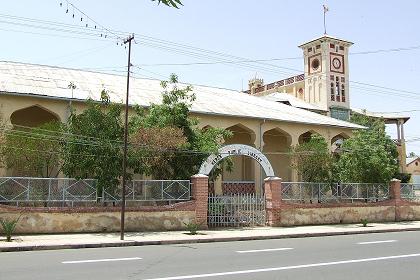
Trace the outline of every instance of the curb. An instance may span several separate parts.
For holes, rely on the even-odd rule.
[[[394,229],[387,229],[348,231],[331,232],[309,233],[298,233],[294,234],[272,235],[251,236],[233,237],[225,237],[207,238],[193,239],[171,240],[149,241],[133,241],[115,242],[95,243],[73,244],[43,245],[31,245],[7,247],[0,247],[0,252],[8,252],[31,251],[49,250],[72,249],[95,248],[120,247],[136,246],[159,245],[191,244],[196,243],[228,242],[237,241],[265,240],[274,239],[299,238],[308,237],[336,236],[345,235],[367,234],[378,233],[400,232],[411,231],[420,231],[420,227],[418,228]]]

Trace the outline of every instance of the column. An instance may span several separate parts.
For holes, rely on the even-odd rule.
[[[207,222],[208,202],[208,176],[200,174],[198,174],[191,177],[192,187],[192,197],[195,201],[196,223],[201,224],[200,228],[204,229],[208,228]]]
[[[297,182],[299,181],[299,177],[297,169],[293,168],[291,168],[291,178],[290,178],[292,182]],[[291,146],[292,148],[296,147],[299,143],[298,142],[299,136],[293,135],[290,136],[292,137]],[[291,165],[294,165],[295,161],[295,158],[293,153],[291,156]]]
[[[222,175],[221,175],[217,177],[214,182],[214,186],[215,194],[217,195],[221,195],[223,194],[222,183]]]
[[[282,197],[281,188],[281,178],[275,177],[269,177],[264,180],[265,195],[266,201],[266,218],[268,226],[276,226],[280,225],[281,219],[280,210]]]

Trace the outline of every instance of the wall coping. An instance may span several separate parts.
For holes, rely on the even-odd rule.
[[[21,207],[4,205],[0,205],[0,213],[8,212],[27,213],[33,212],[40,213],[90,213],[113,212],[121,212],[121,206],[109,206],[87,207]],[[195,211],[196,201],[189,201],[185,202],[180,202],[172,205],[156,206],[126,207],[126,212],[154,212],[177,211]]]

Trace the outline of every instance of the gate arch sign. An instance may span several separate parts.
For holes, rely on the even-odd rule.
[[[255,148],[247,145],[239,144],[232,144],[221,147],[218,151],[218,154],[213,154],[208,157],[202,164],[200,168],[199,174],[208,175],[211,171],[217,164],[219,162],[223,159],[230,156],[246,156],[252,158],[260,164],[264,171],[267,177],[275,177],[274,172],[272,167],[269,161],[265,155]]]

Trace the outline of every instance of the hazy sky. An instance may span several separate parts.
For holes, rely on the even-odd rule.
[[[48,0],[37,1],[29,0],[2,1],[0,8],[0,60],[53,65],[76,68],[94,68],[122,74],[127,61],[126,50],[116,44],[118,40],[110,39],[114,35],[103,30],[103,36],[107,33],[107,39],[100,38],[101,27],[155,37],[152,39],[136,35],[132,63],[140,68],[134,68],[135,75],[161,79],[173,72],[178,74],[183,82],[235,89],[247,89],[247,80],[256,75],[268,82],[274,81],[303,72],[302,51],[296,46],[323,34],[323,3],[327,4],[330,10],[327,15],[327,31],[330,35],[354,42],[350,50],[353,54],[349,56],[351,106],[381,112],[419,110],[405,113],[412,118],[405,126],[406,139],[420,138],[420,91],[418,87],[420,75],[420,16],[420,1],[339,0],[331,1],[303,0],[299,1],[265,0],[184,0],[184,6],[178,10],[157,5],[149,0],[126,0],[112,1],[108,0],[70,1],[98,24],[96,32],[84,27],[87,22],[90,28],[96,24],[75,10],[75,19],[70,5],[68,14],[66,1]],[[267,65],[252,63],[207,64],[208,62],[235,61],[239,59],[207,52],[205,50],[253,60],[276,59]],[[80,25],[71,34],[67,28],[51,25],[48,30],[39,20]],[[420,141],[408,143],[408,152],[413,151],[420,154]],[[164,66],[155,64],[192,63],[203,62],[205,64]],[[38,19],[29,23],[10,16]],[[365,54],[359,52],[398,49]],[[183,45],[190,45],[204,50],[194,50]],[[389,131],[394,137],[395,131],[393,126]],[[96,36],[86,36],[86,32],[94,33]],[[155,39],[170,41],[161,43]],[[63,33],[57,29],[67,29]]]

